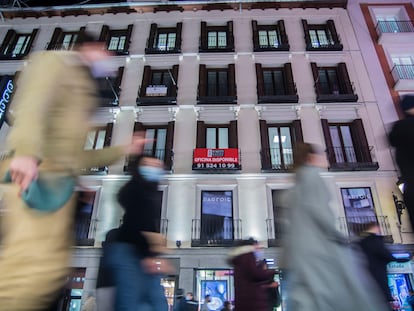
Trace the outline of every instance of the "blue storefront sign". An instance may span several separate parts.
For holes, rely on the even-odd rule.
[[[9,107],[14,89],[13,77],[6,75],[8,76],[3,76],[0,81],[0,95],[1,93],[0,100],[0,128],[1,128],[6,118],[6,114]]]

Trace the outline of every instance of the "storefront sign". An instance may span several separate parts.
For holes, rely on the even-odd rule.
[[[206,169],[210,170],[221,169],[240,169],[239,157],[239,153],[237,148],[218,149],[198,148],[194,149],[193,158],[193,170],[201,170]]]
[[[149,85],[146,89],[146,96],[166,96],[167,94],[168,89],[167,86],[163,85]]]
[[[5,120],[8,107],[9,107],[11,98],[14,88],[13,79],[9,76],[4,76],[0,81],[0,90],[1,94],[0,101],[0,129],[3,124]]]
[[[411,263],[409,262],[392,262],[387,265],[387,272],[391,274],[403,274],[412,273]]]

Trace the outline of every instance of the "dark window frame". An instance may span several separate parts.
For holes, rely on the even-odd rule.
[[[323,24],[308,24],[307,20],[302,19],[302,23],[306,45],[306,51],[317,51],[321,50],[330,51],[339,51],[343,50],[343,46],[340,42],[339,34],[338,36],[335,25],[333,20],[327,20],[327,22]],[[314,46],[311,38],[310,31],[316,31],[320,30],[324,31],[327,39],[327,44],[323,44],[318,46]],[[321,42],[318,40],[319,43]]]
[[[279,20],[276,24],[270,25],[258,25],[257,20],[252,20],[253,42],[253,48],[254,52],[271,51],[289,51],[290,47],[285,29],[284,22],[283,20]],[[272,45],[262,46],[260,44],[260,38],[259,31],[266,31],[268,35],[269,31],[275,31],[277,35],[278,39],[278,46],[270,46]]]
[[[32,47],[32,45],[38,31],[38,29],[33,29],[31,33],[23,33],[17,32],[13,29],[9,29],[0,47],[0,60],[21,59],[28,55]],[[14,52],[21,37],[27,38],[26,39],[22,49],[17,53]]]
[[[208,26],[206,22],[201,22],[201,34],[199,52],[234,52],[235,49],[234,46],[233,21],[228,21],[226,26]],[[226,46],[221,47],[217,45],[216,46],[209,46],[208,41],[208,34],[211,32],[226,32]],[[217,43],[218,45],[218,36],[217,38]]]
[[[47,46],[47,50],[72,50],[75,46],[78,41],[78,38],[84,33],[86,28],[84,27],[80,27],[80,29],[71,31],[64,30],[60,27],[56,27],[54,31],[51,39],[48,45]],[[66,35],[71,35],[76,37],[71,39],[70,44],[68,48],[63,48],[64,39]]]
[[[98,88],[99,97],[100,101],[100,106],[105,107],[109,107],[118,106],[119,102],[119,98],[121,91],[121,85],[124,71],[124,67],[119,67],[116,76],[114,77],[97,78],[96,81]]]
[[[234,104],[237,100],[235,78],[235,64],[229,64],[227,68],[216,68],[218,67],[210,68],[203,64],[199,64],[199,75],[198,96],[197,98],[198,104]],[[216,72],[218,73],[225,72],[227,73],[226,83],[225,88],[227,89],[227,93],[222,95],[217,92],[215,96],[208,93],[211,91],[211,87],[209,86],[208,75],[209,72],[213,73]],[[220,90],[220,84],[216,77],[216,90]]]
[[[175,27],[158,27],[158,24],[154,23],[151,24],[150,33],[149,37],[147,41],[147,46],[145,49],[145,54],[170,54],[181,53],[181,44],[182,22],[178,22]],[[165,49],[160,49],[158,45],[161,34],[167,34],[167,37]],[[175,41],[173,47],[168,48],[168,34],[175,34]]]
[[[238,148],[238,143],[237,124],[237,120],[233,120],[228,123],[224,124],[207,123],[203,121],[197,121],[197,133],[196,148],[206,148],[207,138],[207,128],[228,128],[228,148]]]

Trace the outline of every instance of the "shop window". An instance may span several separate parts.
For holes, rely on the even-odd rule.
[[[148,45],[145,51],[148,54],[176,53],[181,53],[181,42],[182,22],[178,22],[175,27],[168,28],[158,27],[156,23],[151,24],[150,35],[148,41]]]
[[[126,29],[122,29],[118,30],[110,29],[109,26],[105,25],[102,28],[100,36],[100,40],[106,42],[108,50],[115,53],[119,55],[124,55],[129,53],[129,49],[130,39],[133,27],[131,23]]]
[[[226,26],[208,26],[206,22],[201,22],[201,44],[199,50],[201,52],[234,52],[233,22],[229,21]]]
[[[354,92],[354,88],[349,78],[348,72],[345,63],[340,63],[335,67],[325,67],[319,66],[315,63],[312,62],[311,65],[313,76],[315,83],[316,99],[318,103],[333,102],[354,102],[358,100],[358,96]]]
[[[47,50],[73,50],[73,49],[77,43],[78,39],[85,31],[85,27],[81,27],[79,31],[65,31],[61,28],[57,27],[55,29],[50,42],[49,43],[47,47]]]
[[[35,29],[30,33],[17,33],[15,30],[11,29],[7,32],[0,49],[0,59],[21,59],[29,53],[33,42],[39,29]]]
[[[204,104],[235,103],[237,98],[236,94],[235,75],[235,64],[231,64],[226,68],[207,68],[206,65],[200,65],[199,70],[198,104]]]
[[[157,158],[163,161],[166,169],[171,171],[173,162],[173,149],[174,128],[175,122],[171,120],[168,124],[164,125],[146,125],[140,122],[136,122],[134,127],[134,131],[145,131],[145,137],[149,140],[145,143],[143,153],[150,156]]]
[[[295,84],[293,80],[293,76],[290,62],[283,65],[283,67],[264,67],[260,64],[256,63],[257,88],[258,100],[259,103],[298,103],[298,97]]]
[[[278,21],[275,25],[258,25],[257,20],[252,20],[253,40],[253,46],[255,52],[266,51],[288,51],[289,49],[288,37],[287,37],[283,20]]]
[[[342,171],[353,170],[378,170],[378,163],[373,161],[371,156],[372,148],[369,147],[361,119],[356,119],[349,123],[329,123],[327,119],[322,119],[322,127],[327,148],[327,154],[330,167],[328,168],[331,170],[338,170]]]
[[[329,20],[324,24],[309,24],[303,18],[302,23],[305,35],[306,49],[307,51],[322,50],[338,51],[343,49],[343,46],[340,42],[339,37],[336,31],[335,25],[333,20]]]
[[[261,141],[262,147],[261,152],[262,170],[274,170],[284,172],[292,168],[293,164],[293,149],[296,143],[303,141],[301,125],[300,120],[295,120],[289,124],[268,123],[264,120],[260,120]]]
[[[139,96],[137,99],[137,104],[142,105],[167,105],[176,104],[177,90],[177,82],[179,69],[179,65],[175,65],[170,69],[155,69],[148,66],[144,66],[144,71],[142,83],[140,89]]]

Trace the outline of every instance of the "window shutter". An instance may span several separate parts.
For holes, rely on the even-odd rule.
[[[11,43],[14,39],[16,35],[16,31],[12,29],[9,29],[7,32],[2,44],[0,48],[1,54],[4,55],[8,53],[7,50]]]
[[[151,67],[149,66],[144,66],[144,70],[142,83],[140,91],[140,96],[142,97],[146,96],[146,90],[147,86],[151,83]]]
[[[289,44],[288,39],[285,28],[284,22],[283,20],[279,20],[278,23],[277,23],[280,34],[281,41],[282,45],[287,45],[289,49]]]
[[[304,32],[304,35],[306,46],[307,49],[311,47],[311,42],[309,33],[309,29],[307,21],[308,20],[302,19],[302,24]]]
[[[176,34],[175,49],[179,51],[181,51],[182,37],[182,22],[178,22],[176,26]]]
[[[338,72],[338,76],[341,90],[342,90],[344,94],[353,94],[353,90],[352,85],[349,79],[348,70],[347,72],[346,64],[342,62],[343,63],[339,63],[337,68]]]
[[[142,122],[135,122],[134,125],[134,132],[144,131],[145,129]]]
[[[201,27],[200,50],[202,51],[206,51],[208,47],[207,36],[207,26],[206,22],[201,22]]]
[[[127,28],[126,36],[126,40],[124,48],[124,52],[129,52],[129,48],[130,42],[131,37],[133,28],[133,24],[129,24]]]
[[[111,145],[112,134],[113,128],[113,123],[107,123],[106,130],[106,132],[104,142],[104,146],[107,147]]]
[[[340,43],[339,39],[334,22],[333,20],[328,20],[327,22],[327,26],[330,33],[331,33],[334,44],[338,44]]]
[[[268,132],[268,128],[266,120],[259,120],[260,129],[261,149],[261,159],[262,169],[271,169],[271,164],[270,149]]]
[[[80,27],[77,38],[76,42],[77,40],[77,44],[79,39],[81,37],[82,37],[85,32],[86,28],[87,27],[82,26],[84,27]]]
[[[355,119],[352,123],[351,130],[353,138],[355,151],[358,162],[360,162],[371,163],[372,161],[368,143],[364,129],[362,121],[362,119]]]
[[[233,27],[233,21],[229,21],[228,23],[227,21],[227,48],[232,50],[233,52],[235,48],[234,46],[234,42]]]
[[[207,94],[207,72],[206,65],[202,64],[200,64],[199,67],[199,85],[198,89],[199,93],[199,96],[206,96]]]
[[[197,135],[196,144],[196,148],[206,148],[206,127],[204,121],[197,121]]]
[[[109,26],[105,25],[103,25],[101,31],[99,38],[99,41],[105,41],[108,46],[109,44],[110,34],[110,30]]]
[[[63,32],[61,28],[57,27],[56,27],[54,31],[51,39],[47,48],[47,50],[55,50],[57,46],[56,46],[58,42],[60,37],[61,37],[62,33]]]
[[[283,69],[285,83],[286,85],[286,90],[288,95],[295,95],[296,93],[295,87],[294,83],[292,70],[291,63],[285,63],[284,66],[284,71]]]
[[[236,96],[236,92],[235,73],[235,64],[229,64],[228,67],[228,96]]]
[[[231,122],[230,120],[229,135],[229,148],[238,148],[238,139],[237,124],[237,120],[232,120]]]
[[[311,61],[311,66],[314,82],[315,80],[315,88],[318,96],[319,95],[322,93],[321,86],[319,82],[319,69],[316,63],[312,62]]]
[[[30,51],[34,40],[37,34],[38,30],[39,29],[34,29],[32,32],[32,33],[29,40],[27,49],[24,51],[24,55],[27,55]]]
[[[303,134],[301,125],[301,121],[299,120],[293,120],[292,122],[292,126],[294,137],[293,141],[295,145],[298,142],[303,142]]]
[[[264,82],[262,66],[260,63],[256,63],[255,65],[256,69],[257,87],[257,94],[259,98],[265,95],[264,86]]]
[[[258,31],[257,22],[256,20],[252,20],[252,25],[253,43],[253,49],[254,51],[258,51],[260,49],[259,46],[259,38]]]
[[[164,160],[166,168],[169,170],[171,170],[173,162],[173,143],[174,133],[175,121],[170,121],[167,126],[167,130],[165,152],[165,160]]]
[[[173,82],[173,85],[171,87],[171,95],[172,97],[176,97],[177,95],[177,91],[178,87],[177,85],[179,69],[179,65],[175,65],[172,67],[172,71],[171,73],[175,83],[175,86]]]
[[[148,43],[148,48],[154,48],[154,45],[156,37],[157,29],[157,25],[156,23],[152,23],[150,29],[150,33]]]
[[[329,124],[327,119],[321,119],[322,128],[325,140],[328,160],[331,165],[337,162],[336,161],[333,145],[332,140],[330,135]]]

